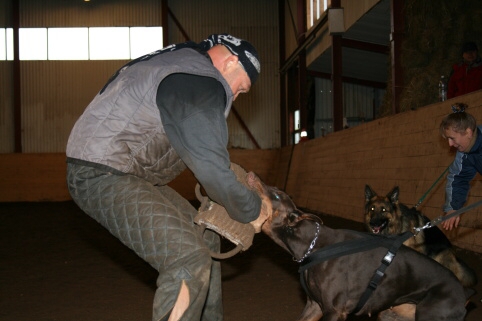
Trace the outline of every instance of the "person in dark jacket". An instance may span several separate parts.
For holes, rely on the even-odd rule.
[[[462,55],[463,61],[453,65],[451,74],[449,78],[447,94],[448,99],[452,98],[482,89],[482,60],[478,54],[478,50],[477,45],[473,42],[467,42],[462,47]]]
[[[466,201],[470,187],[470,183],[477,173],[482,173],[482,126],[478,126],[474,117],[465,111],[467,105],[459,103],[452,107],[454,112],[443,119],[440,126],[441,135],[448,140],[449,146],[457,150],[455,158],[449,169],[446,186],[446,200],[443,209],[447,216],[448,215],[463,207]],[[442,225],[447,231],[457,227],[460,221],[460,215],[444,221]]]
[[[268,200],[262,200],[258,194],[239,183],[230,167],[231,163],[227,149],[228,133],[226,120],[233,102],[239,94],[248,92],[260,73],[260,64],[257,51],[249,42],[226,34],[213,34],[200,43],[189,42],[172,45],[129,62],[115,73],[95,97],[74,125],[67,144],[67,180],[69,191],[76,204],[159,272],[153,306],[153,320],[222,320],[221,281],[220,262],[211,260],[209,250],[220,252],[220,240],[217,234],[206,230],[203,237],[192,219],[198,212],[189,202],[167,185],[185,169],[189,168],[212,200],[225,207],[231,218],[243,223],[252,223],[257,233],[268,216]]]

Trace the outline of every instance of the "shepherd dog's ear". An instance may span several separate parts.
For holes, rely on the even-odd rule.
[[[396,186],[392,189],[393,190],[389,192],[386,197],[389,199],[392,204],[398,204],[399,194],[399,188],[400,187]]]
[[[373,190],[369,185],[366,185],[365,188],[365,201],[368,202],[373,198],[377,195],[376,194]]]

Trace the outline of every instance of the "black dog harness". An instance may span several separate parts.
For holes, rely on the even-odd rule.
[[[415,234],[408,232],[395,236],[382,236],[352,231],[351,232],[364,236],[363,240],[359,238],[329,245],[318,250],[306,256],[302,261],[299,269],[301,285],[306,293],[311,297],[303,272],[313,266],[325,261],[342,256],[366,251],[380,247],[384,247],[388,249],[387,253],[383,258],[380,265],[372,277],[365,291],[359,300],[355,310],[351,313],[357,313],[365,304],[371,295],[376,289],[385,274],[386,268],[390,265],[398,250],[405,241]]]

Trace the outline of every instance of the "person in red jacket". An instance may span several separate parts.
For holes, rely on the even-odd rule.
[[[463,62],[453,65],[453,69],[449,79],[447,95],[448,99],[469,93],[477,90],[482,89],[482,59],[479,57],[477,45],[473,42],[466,42],[462,48],[462,52]]]

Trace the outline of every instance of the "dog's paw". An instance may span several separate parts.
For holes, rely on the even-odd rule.
[[[383,311],[379,313],[377,321],[415,321],[415,312],[416,306],[413,304],[403,304]]]

